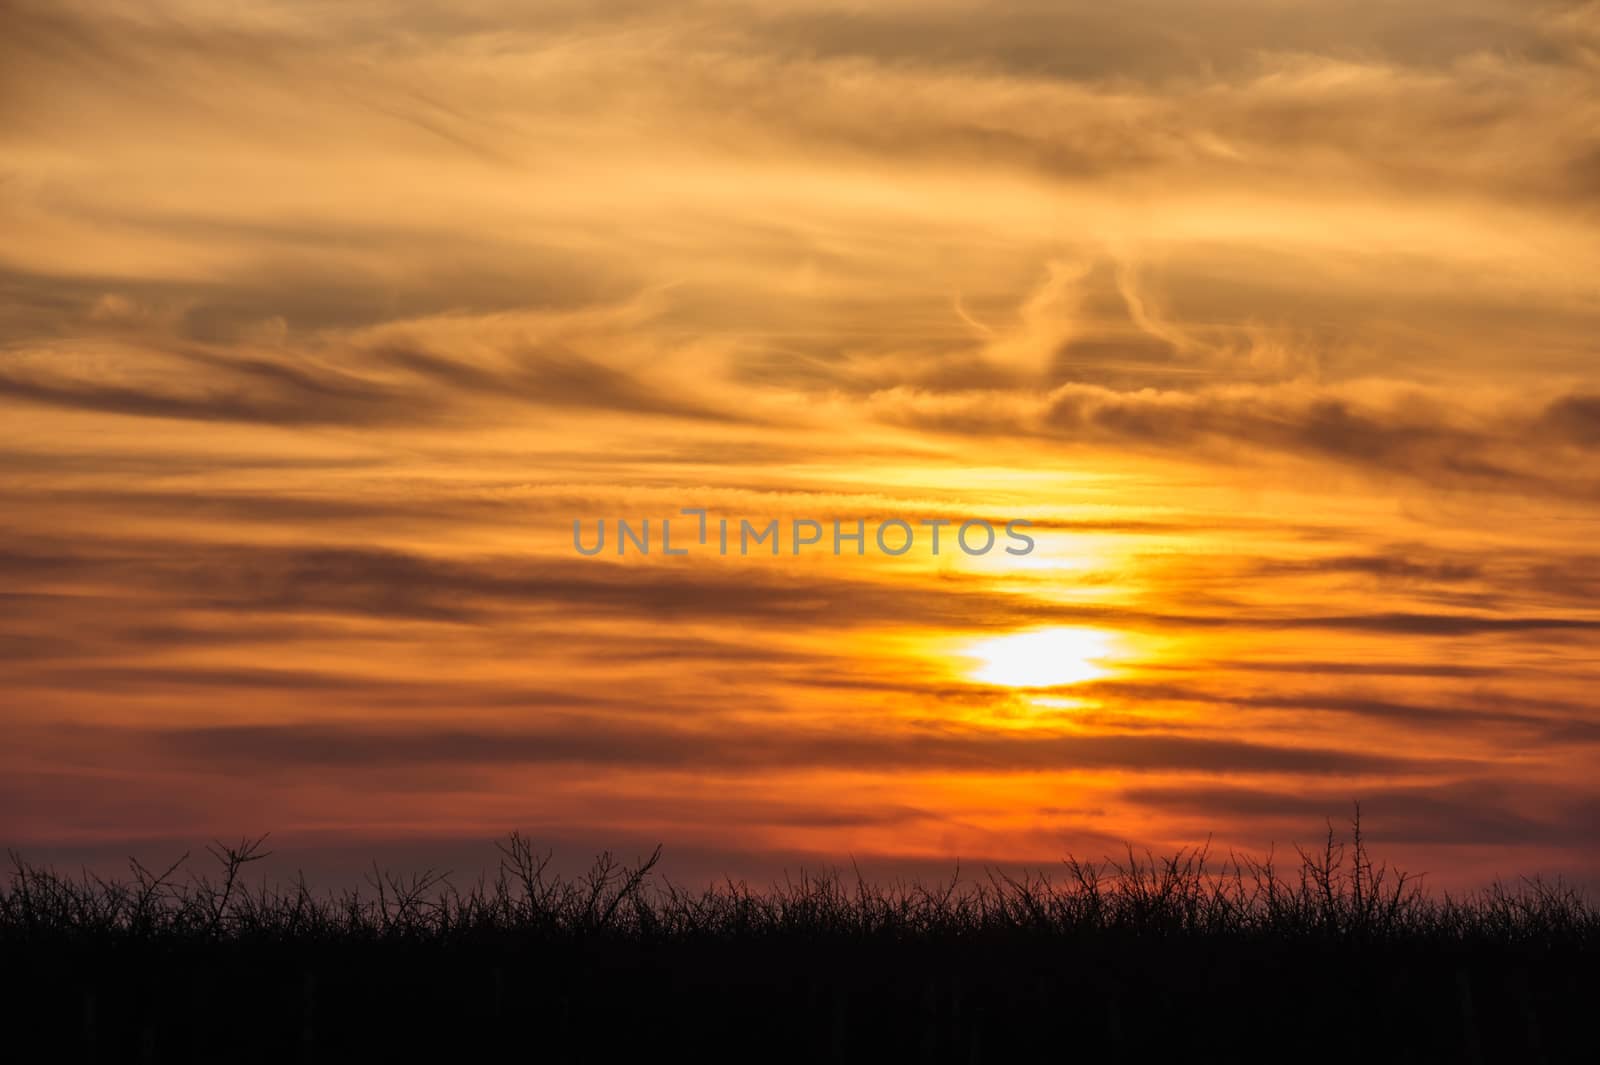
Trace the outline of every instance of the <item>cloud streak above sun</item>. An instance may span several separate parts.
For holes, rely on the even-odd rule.
[[[0,699],[6,707],[4,842],[56,846],[261,830],[367,839],[484,836],[531,824],[573,840],[657,837],[703,852],[1042,862],[1111,839],[1265,845],[1365,797],[1374,832],[1461,881],[1513,864],[1592,877],[1600,620],[1600,4],[1148,1],[1131,3],[633,4],[21,3],[0,6]],[[1028,557],[576,557],[573,519],[658,517],[685,506],[759,519],[1030,519],[1039,549]]]

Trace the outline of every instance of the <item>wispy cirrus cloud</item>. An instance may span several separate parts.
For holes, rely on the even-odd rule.
[[[1600,327],[1595,4],[1178,2],[837,5],[829,0],[675,5],[267,3],[236,9],[172,0],[156,4],[12,2],[0,14],[0,568],[8,753],[0,757],[20,840],[91,840],[213,828],[207,810],[346,837],[474,831],[530,818],[567,839],[681,830],[693,846],[789,855],[843,849],[911,862],[954,848],[1008,859],[1050,857],[1061,840],[1186,841],[1213,827],[1232,840],[1329,812],[1347,789],[1367,797],[1375,831],[1478,871],[1483,850],[1523,839],[1560,868],[1582,868],[1592,746],[1600,396],[1591,379]],[[1006,567],[962,558],[577,559],[568,548],[572,519],[667,517],[687,505],[748,518],[1030,517],[1040,552]],[[1035,690],[974,679],[972,642],[1039,628],[1092,629],[1110,650],[1104,676]]]

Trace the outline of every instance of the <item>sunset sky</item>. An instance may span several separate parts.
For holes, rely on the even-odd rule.
[[[1212,842],[1214,852],[1309,841],[1356,798],[1379,851],[1449,886],[1539,870],[1600,882],[1600,4],[1500,0],[1134,0],[1130,2],[396,3],[0,2],[0,845],[71,859],[156,853],[261,831],[298,859],[453,856],[514,828],[576,854],[660,843],[683,876],[837,863],[913,871]],[[687,506],[736,520],[1031,519],[1033,555],[877,554],[578,556],[571,523],[668,518]]]

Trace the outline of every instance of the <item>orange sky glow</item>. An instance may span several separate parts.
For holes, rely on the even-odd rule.
[[[848,861],[912,871],[1189,845],[1257,850],[1310,838],[1359,798],[1374,845],[1448,885],[1537,870],[1600,880],[1600,4],[1151,0],[1126,4],[778,1],[758,4],[16,2],[0,10],[0,845],[84,856],[271,830],[280,845],[367,853],[523,832],[583,851],[667,844],[709,873]],[[737,521],[1031,520],[1032,554],[818,553],[578,556],[571,523],[672,518],[684,507]]]

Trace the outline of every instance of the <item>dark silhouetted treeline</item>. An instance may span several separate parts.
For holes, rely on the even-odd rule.
[[[253,887],[247,875],[262,842],[215,848],[216,870],[200,876],[133,865],[130,880],[60,875],[17,858],[0,895],[0,952],[6,1028],[0,1047],[42,1047],[51,1061],[259,1062],[501,1059],[552,1062],[691,1055],[693,1060],[959,1062],[1204,1060],[1531,1062],[1597,1061],[1593,1016],[1600,1010],[1600,913],[1581,893],[1536,880],[1460,898],[1427,894],[1414,879],[1371,863],[1357,823],[1350,843],[1334,838],[1282,865],[1269,858],[1210,861],[1204,851],[1092,864],[1069,859],[1057,874],[987,875],[935,885],[874,885],[836,875],[804,876],[758,892],[738,883],[689,892],[652,875],[656,857],[628,866],[603,855],[585,877],[561,878],[522,836],[504,842],[498,876],[461,888],[431,873],[404,879],[375,872],[367,889],[321,895],[304,886]]]

